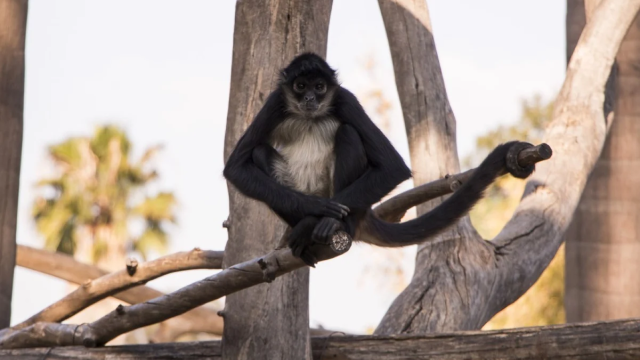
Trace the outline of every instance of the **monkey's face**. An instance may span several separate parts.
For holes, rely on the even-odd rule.
[[[304,115],[313,117],[325,114],[329,106],[331,99],[331,95],[333,91],[331,84],[322,77],[316,76],[298,76],[291,84],[290,92],[292,99],[295,103],[295,110]]]

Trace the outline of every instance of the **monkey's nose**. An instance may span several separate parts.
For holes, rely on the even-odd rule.
[[[305,95],[304,98],[304,100],[308,102],[311,101],[315,100],[315,96],[313,95]]]

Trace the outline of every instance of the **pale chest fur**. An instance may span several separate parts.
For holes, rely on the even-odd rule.
[[[277,159],[274,164],[274,175],[277,180],[284,185],[304,193],[324,197],[330,197],[333,193],[333,179],[335,159],[334,151],[335,135],[340,124],[336,120],[329,118],[310,120],[291,117],[279,125],[272,133],[270,137],[270,144],[281,154],[281,159]]]

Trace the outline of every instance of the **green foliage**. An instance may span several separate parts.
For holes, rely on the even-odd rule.
[[[129,162],[131,144],[124,131],[114,126],[97,127],[94,137],[88,138],[83,137],[71,138],[47,148],[55,166],[56,176],[39,181],[37,185],[47,195],[38,197],[33,204],[32,212],[38,232],[44,236],[46,248],[70,254],[80,255],[83,260],[98,262],[112,251],[122,253],[127,249],[134,249],[143,256],[150,251],[165,251],[167,242],[166,223],[175,222],[174,212],[177,201],[172,193],[164,192],[144,197],[142,201],[134,202],[150,183],[157,178],[157,172],[149,168],[148,163],[161,147],[156,146],[146,150],[141,159],[136,163]],[[132,236],[128,231],[130,222],[140,219],[145,225],[138,237]],[[76,253],[83,248],[83,254]]]
[[[558,253],[536,283],[517,301],[498,314],[483,328],[492,329],[532,326],[539,326],[564,323],[565,319],[563,302],[564,296],[564,247]],[[528,141],[535,144],[540,142],[546,125],[551,120],[553,111],[552,103],[545,103],[540,96],[535,96],[530,99],[522,101],[522,114],[518,122],[510,126],[501,126],[488,132],[477,140],[477,152],[476,157],[465,158],[465,165],[470,166],[479,163],[496,145],[512,140]],[[508,176],[503,176],[490,189],[486,197],[471,211],[471,220],[481,235],[486,238],[494,238],[509,220],[518,204],[525,185],[525,181]]]

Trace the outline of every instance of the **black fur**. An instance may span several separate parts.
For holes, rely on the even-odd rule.
[[[396,246],[402,246],[420,243],[444,230],[466,214],[482,197],[484,192],[495,180],[499,176],[504,173],[507,153],[511,147],[519,142],[510,142],[497,146],[473,173],[470,179],[451,195],[448,199],[431,211],[419,217],[403,223],[390,223],[382,220],[375,216],[371,210],[367,212],[365,226],[385,244]]]
[[[338,84],[335,73],[323,59],[314,54],[306,53],[293,60],[289,66],[282,71],[278,88],[274,90],[230,156],[224,171],[224,176],[245,195],[265,202],[284,220],[293,228],[288,240],[293,253],[312,266],[317,261],[307,249],[311,241],[325,241],[338,230],[345,230],[352,236],[363,221],[368,230],[379,238],[381,246],[400,246],[422,242],[451,225],[467,213],[482,196],[485,189],[505,170],[505,155],[513,143],[498,146],[477,169],[470,180],[443,203],[430,212],[410,221],[398,224],[386,222],[376,217],[371,210],[371,206],[379,201],[399,184],[411,176],[411,172],[389,141],[369,118],[355,96]],[[268,144],[269,134],[290,115],[291,108],[306,103],[305,91],[296,91],[295,87],[300,78],[308,84],[322,83],[327,85],[326,94],[313,99],[319,103],[332,102],[321,116],[336,119],[341,124],[335,135],[334,151],[336,157],[333,180],[334,196],[329,199],[304,194],[282,185],[273,178],[273,162],[280,154]],[[304,107],[299,111],[315,111]]]

